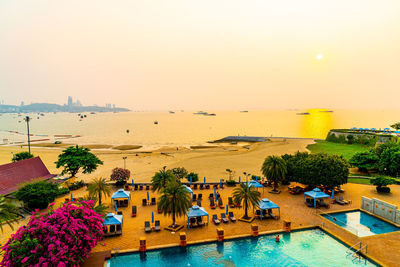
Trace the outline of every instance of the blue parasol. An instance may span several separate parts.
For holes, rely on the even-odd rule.
[[[220,179],[220,188],[222,188],[222,179]]]
[[[226,208],[226,215],[228,215],[229,207],[227,203]]]
[[[115,212],[117,212],[117,202],[115,201],[114,200]]]
[[[206,182],[206,177],[204,177],[204,185]]]
[[[239,185],[241,182],[241,177],[239,175]]]
[[[73,193],[71,191],[71,201],[73,201]]]
[[[147,199],[149,202],[149,192],[147,190]]]
[[[132,187],[134,187],[134,180],[132,178]]]
[[[190,176],[190,186],[192,183],[192,176]]]
[[[214,191],[215,201],[217,201],[217,196],[216,187],[214,187]]]
[[[154,212],[152,212],[152,223],[154,223]]]

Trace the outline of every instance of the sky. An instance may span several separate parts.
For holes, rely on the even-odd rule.
[[[93,0],[70,0],[66,1],[48,0],[1,0],[0,5],[0,99],[9,104],[37,102],[66,103],[69,95],[86,105],[111,103],[136,110],[193,109],[304,109],[308,108],[357,109],[397,109],[400,95],[400,1],[340,0],[333,1],[209,0],[196,1],[188,0],[121,0],[115,1]]]

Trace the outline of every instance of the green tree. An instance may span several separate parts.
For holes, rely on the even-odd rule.
[[[400,122],[399,122],[397,123],[396,123],[390,126],[391,127],[397,130],[400,130]]]
[[[12,230],[14,230],[13,226],[13,222],[14,223],[18,220],[19,214],[18,210],[16,206],[8,202],[4,196],[0,196],[0,228],[3,233],[3,224],[5,223],[9,225]]]
[[[384,150],[381,154],[380,156],[379,163],[380,172],[387,174],[387,175],[396,176],[400,173],[400,146],[392,146],[394,147],[389,147]]]
[[[255,187],[250,185],[250,186],[246,183],[241,183],[239,187],[235,188],[233,192],[233,198],[234,202],[239,204],[243,203],[244,211],[245,209],[244,219],[249,219],[248,212],[248,210],[249,206],[258,207],[261,195],[260,192],[257,191]]]
[[[189,173],[186,177],[186,178],[189,182],[190,180],[191,178],[192,180],[192,182],[197,182],[199,179],[198,174],[193,172]]]
[[[112,181],[116,181],[116,185],[119,186],[126,184],[126,182],[129,178],[130,176],[130,172],[128,169],[120,168],[117,167],[112,170],[112,173],[110,179]]]
[[[34,155],[28,152],[19,152],[21,153],[14,154],[12,158],[12,162],[16,162],[22,160],[29,159],[34,157]]]
[[[182,179],[188,174],[188,171],[183,167],[179,167],[171,169],[172,172],[176,177],[177,178],[181,180]]]
[[[400,147],[400,145],[394,142],[388,142],[381,144],[376,147],[374,151],[380,159],[382,153],[384,153],[382,152],[389,148],[395,148]]]
[[[369,151],[367,152],[360,152],[353,155],[349,162],[353,166],[357,167],[360,171],[364,172],[368,172],[369,169],[374,169],[379,168],[379,159],[375,152],[373,151]]]
[[[63,167],[62,174],[69,173],[73,178],[77,174],[81,167],[84,174],[92,172],[97,169],[98,165],[102,165],[103,163],[97,156],[90,152],[90,149],[82,147],[77,146],[73,146],[69,147],[62,152],[58,157],[58,161],[55,163],[57,168]]]
[[[97,198],[99,205],[102,205],[102,195],[106,196],[110,196],[111,194],[111,186],[108,184],[107,183],[105,178],[96,178],[88,186],[89,196],[93,197],[94,196]]]
[[[172,217],[172,228],[176,228],[176,216],[184,216],[189,209],[191,205],[191,198],[190,194],[185,187],[177,181],[173,180],[168,183],[165,188],[162,189],[162,194],[158,200],[158,207],[161,212],[166,215],[171,213]]]
[[[387,178],[382,176],[377,176],[377,177],[370,180],[370,183],[377,186],[376,187],[376,188],[378,192],[390,192],[390,188],[387,186],[395,183],[395,180],[391,178]]]
[[[165,166],[164,168],[156,173],[155,174],[152,178],[151,182],[152,184],[152,190],[155,191],[159,191],[166,187],[166,186],[168,183],[177,179],[175,175],[170,170],[166,170]]]
[[[59,195],[59,191],[58,185],[52,183],[48,181],[37,181],[25,185],[16,192],[15,195],[17,199],[22,201],[27,204],[30,209],[43,209],[47,207],[49,203],[54,201],[55,197]]]
[[[281,157],[275,156],[268,156],[265,160],[262,166],[261,170],[264,175],[267,179],[273,183],[273,191],[277,191],[277,187],[278,187],[280,182],[282,182],[285,178],[287,171],[286,163],[285,162]]]

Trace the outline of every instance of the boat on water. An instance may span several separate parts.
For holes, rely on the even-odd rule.
[[[173,111],[169,111],[170,114],[175,114],[175,112]]]
[[[90,114],[97,114],[94,112],[90,112]]]
[[[197,115],[207,115],[208,113],[203,111],[199,111],[195,113],[192,114]]]
[[[325,112],[332,113],[334,111],[332,110],[320,110],[320,112]]]
[[[299,113],[296,113],[296,115],[308,115],[311,113],[307,112],[303,112]]]
[[[248,111],[246,110],[243,110],[239,112],[243,113],[248,113]]]
[[[207,116],[216,116],[216,114],[214,113],[208,113],[203,115]]]
[[[154,121],[154,124],[157,125],[158,123],[158,121]]]

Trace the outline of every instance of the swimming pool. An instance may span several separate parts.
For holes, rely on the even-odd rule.
[[[379,234],[392,232],[400,230],[400,228],[393,225],[367,213],[359,210],[352,211],[333,213],[325,214],[321,215],[326,218],[345,229],[361,237],[374,235]]]
[[[135,253],[114,257],[108,261],[107,266],[113,267],[128,266],[140,266],[144,267],[163,266],[183,267],[206,266],[296,266],[358,266],[362,265],[367,266],[378,266],[373,263],[365,259],[353,258],[352,253],[346,253],[348,247],[335,239],[323,231],[318,229],[311,229],[281,234],[280,244],[275,241],[275,235],[267,235],[256,238],[246,238],[233,240],[222,242],[188,246],[185,248],[176,247],[150,251],[145,254]]]

